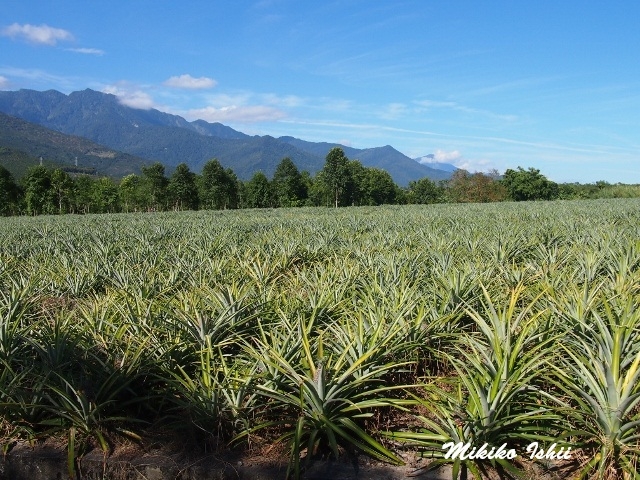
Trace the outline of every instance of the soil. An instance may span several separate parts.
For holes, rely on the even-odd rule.
[[[106,458],[100,450],[92,450],[78,461],[75,479],[90,480],[279,480],[286,478],[287,458],[280,453],[264,452],[258,454],[224,451],[208,454],[197,454],[159,447],[144,450],[134,445],[122,445]],[[344,456],[337,460],[314,460],[301,477],[307,480],[396,480],[414,478],[421,480],[451,480],[451,467],[444,467],[438,470],[421,474],[420,468],[427,466],[427,461],[406,453],[403,457],[407,465],[398,467],[378,462],[363,456]],[[63,480],[69,478],[65,448],[58,444],[45,443],[37,446],[18,444],[0,460],[0,480]],[[530,471],[524,478],[540,480],[554,480],[570,478],[569,472],[545,470],[538,466],[530,465]]]
[[[278,456],[241,454],[231,451],[212,454],[188,455],[183,452],[173,453],[161,449],[146,451],[122,449],[105,458],[101,451],[93,450],[79,460],[76,475],[76,479],[101,480],[267,480],[285,479],[288,459]],[[15,446],[0,462],[0,480],[60,480],[69,478],[66,455],[66,449],[45,444],[33,447],[23,444]],[[410,465],[398,467],[376,462],[364,457],[344,457],[337,461],[325,460],[313,461],[303,476],[304,479],[315,480],[379,479],[384,480],[406,479],[416,468]],[[424,479],[450,478],[450,472],[448,477],[439,475],[421,476]]]

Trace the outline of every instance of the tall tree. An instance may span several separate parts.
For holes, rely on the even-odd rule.
[[[146,208],[146,195],[141,177],[135,174],[126,175],[120,182],[119,187],[119,192],[121,204],[125,212],[134,211],[138,211]]]
[[[317,172],[310,185],[308,188],[308,196],[307,203],[312,206],[331,206],[333,202],[332,192],[330,190],[328,184],[325,180],[323,170]]]
[[[102,213],[114,213],[120,211],[120,199],[118,187],[110,177],[102,177],[93,182],[92,196],[96,211]]]
[[[348,197],[346,203],[350,205],[363,205],[367,204],[366,193],[368,186],[368,177],[367,168],[362,165],[360,161],[356,160],[352,160],[348,162],[348,176],[345,188]]]
[[[499,176],[496,170],[487,174],[479,172],[472,174],[469,180],[469,191],[470,201],[482,203],[501,201],[504,201],[507,197],[507,193],[506,189],[498,180]]]
[[[301,180],[304,186],[306,194],[305,197],[304,205],[313,205],[310,198],[312,189],[314,184],[314,179],[308,171],[304,170],[301,173]]]
[[[371,205],[394,204],[396,199],[396,186],[390,174],[384,170],[376,168],[366,168],[366,186],[364,190],[364,196],[366,204]]]
[[[18,205],[20,194],[20,190],[11,173],[4,167],[0,165],[0,215],[10,215],[18,213]]]
[[[263,172],[256,172],[246,184],[246,206],[249,208],[263,208],[272,206],[273,200],[273,196],[271,186],[266,176]]]
[[[202,174],[199,178],[199,195],[201,207],[205,209],[217,209],[236,208],[238,203],[238,195],[239,191],[237,178],[231,169],[225,170],[217,159],[211,159],[203,167]]]
[[[153,210],[162,210],[166,209],[167,194],[168,180],[165,175],[165,168],[163,164],[157,162],[147,167],[142,167],[143,182],[147,193],[147,208]]]
[[[94,179],[88,175],[79,175],[74,179],[71,206],[71,211],[74,213],[82,213],[84,214],[93,212],[93,187]]]
[[[50,170],[43,166],[36,166],[29,169],[22,181],[25,194],[25,200],[27,213],[31,215],[46,214],[51,214],[56,212],[56,205],[51,187],[51,174]]]
[[[67,172],[66,172],[58,168],[51,173],[50,180],[51,190],[58,207],[58,213],[61,214],[66,213],[70,207],[70,203],[73,190],[73,181]]]
[[[409,190],[408,199],[409,203],[418,204],[430,204],[444,202],[444,193],[443,188],[425,176],[424,178],[416,181],[411,181],[409,184]]]
[[[238,178],[234,172],[230,167],[225,170],[227,184],[226,195],[226,199],[225,204],[223,208],[230,208],[234,209],[238,208],[240,201],[240,182]]]
[[[470,178],[471,174],[467,171],[462,169],[457,169],[452,175],[447,184],[447,201],[455,203],[470,202],[468,193],[470,188]]]
[[[198,209],[198,192],[196,182],[196,176],[185,163],[180,163],[174,171],[169,181],[168,190],[170,203],[174,209],[178,210],[189,209]]]
[[[301,174],[295,164],[289,157],[284,157],[277,166],[272,181],[272,187],[276,200],[278,206],[285,207],[299,206],[304,203],[307,197],[307,190]]]
[[[344,198],[343,198],[350,180],[349,169],[349,161],[340,147],[334,147],[327,153],[325,164],[322,171],[322,178],[331,194],[335,208],[346,203]]]
[[[532,168],[525,170],[520,166],[517,170],[507,169],[503,177],[502,182],[506,189],[511,199],[516,201],[531,200],[549,200],[557,198],[559,190],[556,183],[548,180],[538,169]]]
[[[467,203],[471,202],[480,203],[499,201],[505,200],[507,195],[505,188],[498,180],[499,176],[497,171],[493,171],[488,174],[477,172],[472,174],[464,170],[456,170],[448,182],[448,196],[450,201]]]

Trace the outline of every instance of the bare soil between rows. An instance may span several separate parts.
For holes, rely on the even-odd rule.
[[[106,458],[100,450],[93,450],[79,459],[75,480],[280,480],[285,478],[287,467],[287,455],[243,452],[227,450],[208,454],[202,453],[194,454],[174,447],[158,446],[146,449],[131,445],[119,447]],[[425,473],[420,470],[429,462],[411,453],[400,454],[407,464],[403,466],[395,466],[382,463],[361,455],[355,456],[344,455],[337,460],[314,460],[301,477],[307,480],[396,480],[414,478],[421,480],[438,480],[451,479],[451,468],[447,466]],[[0,461],[0,480],[63,480],[69,478],[66,450],[63,446],[45,443],[40,445],[17,444]],[[545,469],[538,465],[530,465],[530,469],[524,479],[555,480],[570,478],[570,473],[559,468]],[[486,478],[498,479],[502,477],[493,476]]]

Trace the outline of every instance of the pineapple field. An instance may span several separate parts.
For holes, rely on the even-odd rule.
[[[408,451],[425,458],[421,471],[447,464],[453,477],[524,476],[533,466],[558,478],[639,478],[640,457],[640,201],[636,199],[610,200],[181,212],[0,218],[0,442],[6,454],[17,442],[37,442],[56,437],[65,441],[70,475],[75,473],[77,459],[92,448],[108,453],[121,441],[145,442],[156,431],[168,431],[209,451],[226,448],[245,450],[266,445],[280,446],[288,459],[287,477],[300,478],[312,459],[358,454],[392,464],[402,464]],[[452,456],[443,445],[469,445]],[[518,455],[498,454],[501,447]]]

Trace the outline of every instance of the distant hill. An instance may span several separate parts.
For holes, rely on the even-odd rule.
[[[77,158],[78,166],[88,172],[115,177],[121,177],[131,173],[140,173],[140,166],[151,163],[146,160],[108,148],[81,137],[64,134],[21,119],[0,113],[0,147],[5,148],[5,159],[13,158],[16,163],[16,169],[8,168],[18,177],[22,176],[24,168],[18,165],[31,165],[34,158],[38,163],[41,156],[47,165],[52,164],[69,167],[74,166]]]
[[[2,146],[0,146],[0,165],[8,170],[16,181],[21,180],[28,170],[30,168],[40,164],[39,158],[33,157],[22,151]],[[44,166],[52,168],[57,168],[61,166],[59,164],[47,161],[43,161]]]
[[[450,177],[449,172],[422,165],[389,146],[366,149],[356,149],[336,144],[308,142],[290,137],[250,136],[219,123],[211,123],[201,120],[190,122],[181,117],[152,109],[146,110],[136,109],[122,105],[115,96],[87,89],[67,95],[53,90],[42,92],[32,90],[0,91],[0,112],[22,119],[65,134],[88,139],[98,144],[143,160],[139,162],[130,159],[131,171],[136,171],[143,162],[159,161],[166,165],[168,172],[183,161],[197,173],[210,158],[217,158],[224,167],[233,169],[240,179],[248,179],[258,170],[271,177],[278,163],[285,157],[290,157],[299,168],[314,174],[322,168],[328,151],[335,146],[342,147],[348,158],[360,160],[363,165],[385,169],[399,185],[406,186],[409,181],[427,177],[436,180]],[[31,155],[31,150],[19,147]]]

